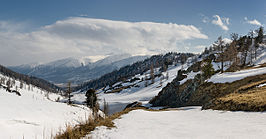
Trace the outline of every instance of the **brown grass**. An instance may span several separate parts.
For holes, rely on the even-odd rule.
[[[264,75],[260,75],[260,80],[251,82],[247,82],[247,83],[241,86],[230,93],[226,95],[219,97],[216,98],[211,101],[203,106],[204,109],[210,109],[208,108],[219,110],[241,111],[266,111],[266,86],[257,88],[259,87],[256,87],[261,84],[266,83],[266,76]],[[246,81],[250,81],[247,79],[252,79],[252,78],[256,79],[254,77],[251,77],[241,80],[242,82]]]
[[[231,83],[215,83],[215,84],[210,82],[206,83],[203,84],[198,87],[195,93],[192,94],[189,101],[188,101],[187,105],[203,105],[203,109],[212,108],[208,106],[211,100],[226,96],[227,95],[233,93],[244,93],[246,89],[247,90],[254,88],[257,85],[266,81],[266,74],[262,74],[264,75],[260,75],[249,77],[247,77],[241,80],[235,81]]]
[[[136,107],[134,108],[129,108],[122,111],[114,114],[105,118],[99,117],[95,119],[90,117],[85,123],[82,123],[74,127],[68,126],[67,126],[65,131],[61,132],[58,133],[55,138],[58,139],[78,139],[84,137],[96,128],[96,127],[101,126],[105,126],[109,128],[115,127],[113,120],[122,117],[120,116],[128,113],[133,110],[141,109],[149,111],[163,111],[161,110],[153,110],[142,107]]]
[[[240,104],[243,103],[248,103],[252,104],[250,103],[257,105],[266,105],[266,87],[259,87],[261,88],[256,88],[248,91],[244,93],[233,93],[220,98],[219,99],[219,100],[226,101],[232,100],[233,101],[236,103]]]

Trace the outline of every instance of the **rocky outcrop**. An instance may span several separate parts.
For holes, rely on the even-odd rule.
[[[188,81],[181,85],[180,84],[179,80],[182,78],[178,77],[175,79],[165,87],[163,88],[161,92],[159,92],[158,96],[157,96],[150,101],[150,103],[154,106],[176,107],[185,106],[189,100],[191,96],[196,90],[198,86],[199,86],[201,81],[200,79],[200,75],[198,75],[192,80],[188,80]]]
[[[141,107],[143,107],[141,102],[135,101],[135,102],[128,104],[124,109],[124,110],[128,108]]]

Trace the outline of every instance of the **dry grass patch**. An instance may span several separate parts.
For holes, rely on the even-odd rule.
[[[76,127],[67,126],[65,131],[61,132],[58,133],[55,138],[58,139],[78,139],[84,137],[96,128],[96,127],[101,126],[105,126],[109,128],[115,127],[113,120],[122,117],[120,116],[128,113],[133,110],[141,109],[149,111],[163,111],[167,109],[159,110],[148,109],[144,107],[137,107],[133,108],[128,108],[120,112],[118,112],[110,116],[104,118],[100,117],[94,118],[89,118],[88,121],[85,122],[75,126]]]
[[[266,86],[262,87],[257,88],[257,87],[244,91],[246,92],[236,93],[232,93],[227,95],[213,100],[209,106],[208,107],[212,109],[221,110],[240,111],[266,111]]]
[[[257,105],[266,105],[266,87],[260,87],[262,88],[257,88],[250,90],[245,93],[233,93],[223,97],[219,98],[219,100],[226,101],[230,101],[230,100],[234,101],[234,102],[239,104],[244,103],[248,103],[252,104],[250,103]]]

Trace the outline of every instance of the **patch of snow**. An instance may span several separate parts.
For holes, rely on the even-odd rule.
[[[29,86],[24,84],[24,88],[18,90],[22,96],[19,96],[14,93],[10,93],[0,87],[0,105],[1,109],[0,120],[0,139],[6,139],[13,138],[40,139],[51,138],[51,134],[55,135],[59,130],[64,130],[66,125],[73,125],[86,120],[91,113],[91,110],[86,107],[82,106],[71,106],[64,103],[57,102],[53,101],[62,96],[52,93],[48,93],[36,87],[31,85],[30,89],[28,89]],[[19,81],[15,81],[15,86],[11,89],[15,91],[15,87],[20,85]],[[6,77],[4,76],[0,74],[0,77]]]
[[[226,83],[226,82],[230,83],[235,81],[240,80],[247,77],[259,75],[264,74],[266,74],[266,67],[261,67],[263,68],[257,68],[253,69],[243,70],[235,72],[226,72],[221,74],[221,73],[216,74],[211,77],[211,78],[207,80],[208,82],[219,83]]]
[[[256,66],[257,65],[266,63],[266,46],[264,47],[260,47],[259,51],[258,49],[259,56],[258,56],[256,61],[254,62]]]
[[[200,139],[213,138],[217,139],[232,138],[239,138],[243,139],[258,138],[266,138],[266,113],[256,112],[228,112],[212,110],[205,110],[201,111],[201,107],[184,107],[179,110],[165,111],[152,111],[136,110],[132,111],[127,114],[121,116],[121,118],[114,121],[116,127],[110,129],[104,126],[98,127],[87,136],[93,139],[126,139],[136,139],[143,138],[147,139],[176,138],[195,138]]]
[[[256,87],[262,87],[266,86],[266,83],[262,84],[261,84],[258,86]]]
[[[190,79],[194,79],[194,78],[196,75],[202,73],[200,72],[190,72],[189,74],[188,72],[187,78],[184,79],[180,81],[180,85],[184,83],[188,80]]]

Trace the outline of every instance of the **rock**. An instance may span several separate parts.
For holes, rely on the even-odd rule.
[[[135,101],[135,102],[128,104],[124,109],[138,107],[143,107],[141,102]]]

